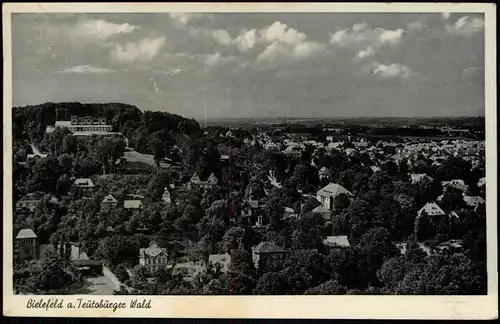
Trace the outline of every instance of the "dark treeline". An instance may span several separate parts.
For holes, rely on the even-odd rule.
[[[47,126],[54,125],[56,120],[68,120],[72,116],[104,116],[108,123],[113,126],[113,131],[122,133],[130,140],[130,144],[139,152],[153,154],[154,148],[148,142],[161,140],[169,143],[175,139],[176,135],[180,133],[195,137],[201,134],[199,123],[194,120],[166,112],[155,112],[147,111],[143,112],[135,106],[119,103],[109,103],[103,104],[95,103],[64,102],[60,103],[46,103],[39,105],[13,108],[13,138],[27,140],[36,143],[42,142]]]

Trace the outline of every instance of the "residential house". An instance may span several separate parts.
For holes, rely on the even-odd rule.
[[[326,208],[321,205],[319,206],[318,206],[312,210],[313,213],[317,213],[321,215],[325,220],[330,221],[331,219],[331,210]]]
[[[463,198],[468,207],[473,207],[477,208],[479,205],[484,204],[485,204],[485,200],[482,197],[478,196],[463,196]]]
[[[197,173],[194,173],[192,177],[188,183],[187,186],[189,190],[195,189],[200,187],[202,182]]]
[[[339,184],[331,183],[326,186],[317,192],[317,199],[325,209],[332,210],[334,209],[334,198],[341,194],[345,194],[349,197],[353,197],[353,194]]]
[[[346,248],[350,246],[350,244],[348,240],[348,236],[329,236],[324,239],[323,243],[326,247],[331,248]]]
[[[417,217],[420,217],[423,213],[424,211],[427,215],[432,216],[443,216],[447,214],[434,202],[429,202],[420,209],[417,213]]]
[[[78,178],[80,179],[76,179],[74,183],[75,188],[81,193],[85,195],[89,194],[94,190],[95,186],[92,180],[88,178]]]
[[[141,200],[124,200],[124,204],[123,205],[125,209],[134,210],[139,210],[142,208],[142,204]]]
[[[22,259],[31,258],[37,260],[40,258],[40,247],[38,242],[37,235],[30,229],[21,229],[16,237],[16,243],[19,249],[20,256]]]
[[[118,202],[114,196],[110,194],[106,196],[105,196],[101,202],[101,209],[105,210],[111,208],[116,208],[118,204]]]
[[[264,149],[267,151],[275,152],[279,151],[279,146],[275,143],[271,141],[269,141],[264,145]]]
[[[261,242],[260,244],[252,248],[252,256],[254,264],[256,268],[261,268],[269,266],[277,266],[283,263],[285,256],[285,250],[282,248],[274,244],[274,242]]]
[[[169,257],[166,248],[159,248],[156,242],[152,241],[148,248],[141,248],[139,252],[139,264],[146,267],[152,272],[158,270],[158,269],[167,265],[169,261]]]
[[[191,190],[197,188],[211,189],[217,185],[218,181],[214,174],[212,173],[206,181],[202,181],[199,176],[195,173],[190,180],[187,185],[188,189]]]
[[[205,188],[210,189],[214,188],[218,183],[218,180],[212,172],[209,177],[205,183]]]
[[[209,255],[209,257],[208,262],[214,265],[215,266],[219,265],[222,273],[224,273],[228,271],[231,261],[231,256],[227,253],[223,253],[225,254],[213,254]]]
[[[20,200],[16,203],[16,210],[18,210],[25,209],[31,211],[29,212],[33,212],[38,205],[40,204],[41,200],[37,195],[33,194],[27,194],[26,197]]]

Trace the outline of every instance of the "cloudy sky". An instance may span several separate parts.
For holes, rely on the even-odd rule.
[[[402,116],[459,116],[484,115],[484,18],[483,14],[445,13],[424,14],[336,13],[306,14],[212,14],[123,13],[117,14],[12,14],[13,80],[13,106],[65,101],[96,102],[121,102],[135,105],[144,110],[162,110],[202,119],[207,114],[208,118],[289,116],[303,117]]]

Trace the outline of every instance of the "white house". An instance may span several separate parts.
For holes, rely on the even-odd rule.
[[[336,197],[341,194],[346,194],[349,198],[354,195],[342,186],[339,184],[331,183],[326,186],[317,192],[317,199],[325,209],[331,210],[335,207],[333,203],[335,198]]]
[[[480,205],[485,203],[485,201],[482,197],[478,196],[464,196],[463,198],[466,204],[471,207],[476,207]]]
[[[142,205],[142,202],[139,200],[124,200],[124,208],[127,209],[137,209],[135,210],[141,209]]]
[[[347,236],[328,236],[323,242],[324,245],[328,247],[334,248],[338,247],[341,248],[345,248],[350,246],[350,244]]]
[[[155,271],[162,267],[166,266],[169,260],[168,258],[168,254],[165,248],[161,248],[153,241],[148,248],[141,248],[139,252],[139,264],[146,267],[151,271]]]
[[[447,214],[434,202],[429,202],[431,203],[428,203],[419,210],[417,214],[419,218],[421,216],[424,211],[428,214],[426,215],[435,216],[442,216]]]
[[[101,208],[103,209],[107,208],[116,207],[118,203],[118,202],[114,196],[110,194],[106,196],[105,196],[101,202]]]

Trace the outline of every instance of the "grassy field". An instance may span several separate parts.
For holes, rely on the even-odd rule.
[[[132,150],[129,151],[127,151],[123,154],[128,163],[129,162],[134,163],[143,163],[149,165],[156,168],[156,164],[154,160],[153,155],[140,153]],[[168,168],[170,165],[166,163],[162,162],[160,162],[160,167],[164,168]]]

